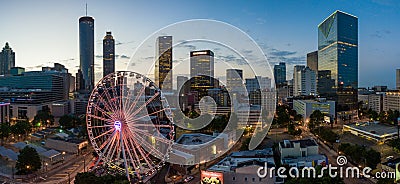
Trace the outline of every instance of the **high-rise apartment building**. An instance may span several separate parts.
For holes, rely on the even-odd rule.
[[[89,92],[93,89],[94,85],[94,73],[95,75],[94,68],[94,21],[93,17],[88,16],[84,16],[79,18],[79,43],[80,61],[80,65],[79,69],[81,70],[82,74],[82,80],[84,83],[84,89],[80,89]]]
[[[7,41],[5,45],[0,53],[0,75],[3,75],[10,74],[10,69],[14,67],[15,65],[15,51],[14,53],[12,49],[9,45]]]
[[[350,14],[339,11],[336,11],[325,19],[322,23],[318,25],[318,70],[327,70],[331,71],[331,77],[334,81],[334,86],[330,94],[337,102],[338,110],[339,111],[353,110],[357,108],[358,69],[358,18]],[[347,95],[348,94],[353,94],[354,98]],[[347,99],[338,99],[342,97]],[[344,105],[340,102],[346,103]]]
[[[103,39],[103,77],[104,77],[109,74],[115,72],[115,41],[113,37],[111,32],[106,32],[106,36]]]
[[[302,66],[295,66],[293,76],[295,77],[293,78],[294,84],[294,90],[293,95],[296,96],[303,96],[316,95],[317,91],[316,76],[316,72],[312,70],[308,67]]]
[[[156,43],[156,54],[155,75],[155,82],[158,87],[163,90],[172,90],[172,77],[173,79],[172,70],[172,36],[161,36],[157,38]]]

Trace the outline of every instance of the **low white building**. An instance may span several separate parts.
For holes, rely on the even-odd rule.
[[[234,152],[216,164],[212,166],[205,171],[202,171],[200,180],[210,179],[214,179],[211,177],[217,177],[219,181],[223,181],[223,183],[275,183],[275,175],[271,178],[269,174],[265,177],[260,177],[256,174],[259,168],[267,166],[267,168],[275,167],[275,164],[273,156],[273,152],[271,148],[266,148],[268,149],[258,150],[244,151]]]
[[[327,101],[326,99],[320,98],[316,100],[294,100],[293,103],[293,108],[297,113],[302,115],[305,122],[309,122],[310,115],[315,111],[318,110],[325,115],[331,118],[334,118],[336,114],[335,111],[335,101]]]
[[[304,139],[302,140],[285,140],[279,143],[279,150],[281,163],[293,167],[304,167],[302,166],[310,167],[312,166],[328,164],[327,157],[318,153],[318,149],[319,147],[315,140],[311,139]]]

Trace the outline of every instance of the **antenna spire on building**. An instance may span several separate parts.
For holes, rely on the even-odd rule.
[[[87,2],[86,4],[86,17],[87,15]]]

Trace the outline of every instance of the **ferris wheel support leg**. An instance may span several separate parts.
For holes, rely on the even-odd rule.
[[[122,150],[123,159],[124,161],[126,174],[129,182],[130,181],[131,181],[129,173],[129,164],[128,166],[127,161],[125,153],[125,149],[122,137],[122,131],[118,131],[120,132],[120,142]]]

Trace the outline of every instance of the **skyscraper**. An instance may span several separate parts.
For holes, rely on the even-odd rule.
[[[331,93],[333,89],[332,89],[334,86],[334,81],[331,77],[331,71],[329,70],[319,70],[317,76],[317,91],[318,95],[319,95],[323,97],[328,97]]]
[[[400,69],[396,69],[396,89],[399,90],[400,90]]]
[[[109,74],[115,72],[115,42],[111,32],[106,32],[106,35],[103,40],[103,77],[104,77]]]
[[[279,64],[274,66],[274,74],[275,82],[276,86],[282,85],[286,83],[286,64],[284,62],[280,62]]]
[[[307,53],[307,65],[310,69],[316,71],[317,73],[318,69],[318,51],[314,51],[314,52]]]
[[[228,91],[237,92],[245,92],[242,90],[245,90],[243,83],[243,70],[239,69],[227,69],[226,72],[226,81],[227,79],[226,87]]]
[[[172,83],[173,79],[172,70],[172,36],[161,36],[157,38],[156,43],[156,54],[155,75],[155,82],[158,87],[163,90],[172,90]]]
[[[188,93],[190,90],[190,85],[186,84],[190,82],[188,82],[188,77],[184,76],[177,76],[177,87],[178,93],[180,90],[182,94]]]
[[[352,15],[340,11],[336,11],[318,25],[318,70],[331,70],[331,77],[334,81],[334,87],[331,92],[336,99],[338,107],[338,111],[347,110],[352,110],[356,108],[357,102],[358,74],[358,18]],[[344,94],[351,94],[356,96],[355,98],[343,95]],[[345,98],[347,99],[338,99],[341,97]],[[345,104],[341,104],[340,102],[345,102]]]
[[[302,86],[301,70],[302,70],[306,67],[302,65],[296,65],[295,67],[294,65],[293,76],[293,95],[296,96],[300,96],[301,94],[301,84]]]
[[[94,20],[92,17],[88,16],[84,16],[79,18],[79,41],[80,63],[80,69],[82,73],[82,79],[84,82],[84,86],[85,88],[80,90],[90,91],[93,89],[94,85]]]
[[[202,50],[198,51],[191,51],[190,54],[190,71],[191,91],[195,91],[199,92],[198,99],[200,99],[204,96],[207,96],[208,92],[206,91],[209,89],[214,88],[214,53],[210,50]]]
[[[0,53],[0,75],[3,75],[10,74],[10,69],[15,66],[15,51],[14,53],[12,49],[9,45],[7,41],[5,45]]]

